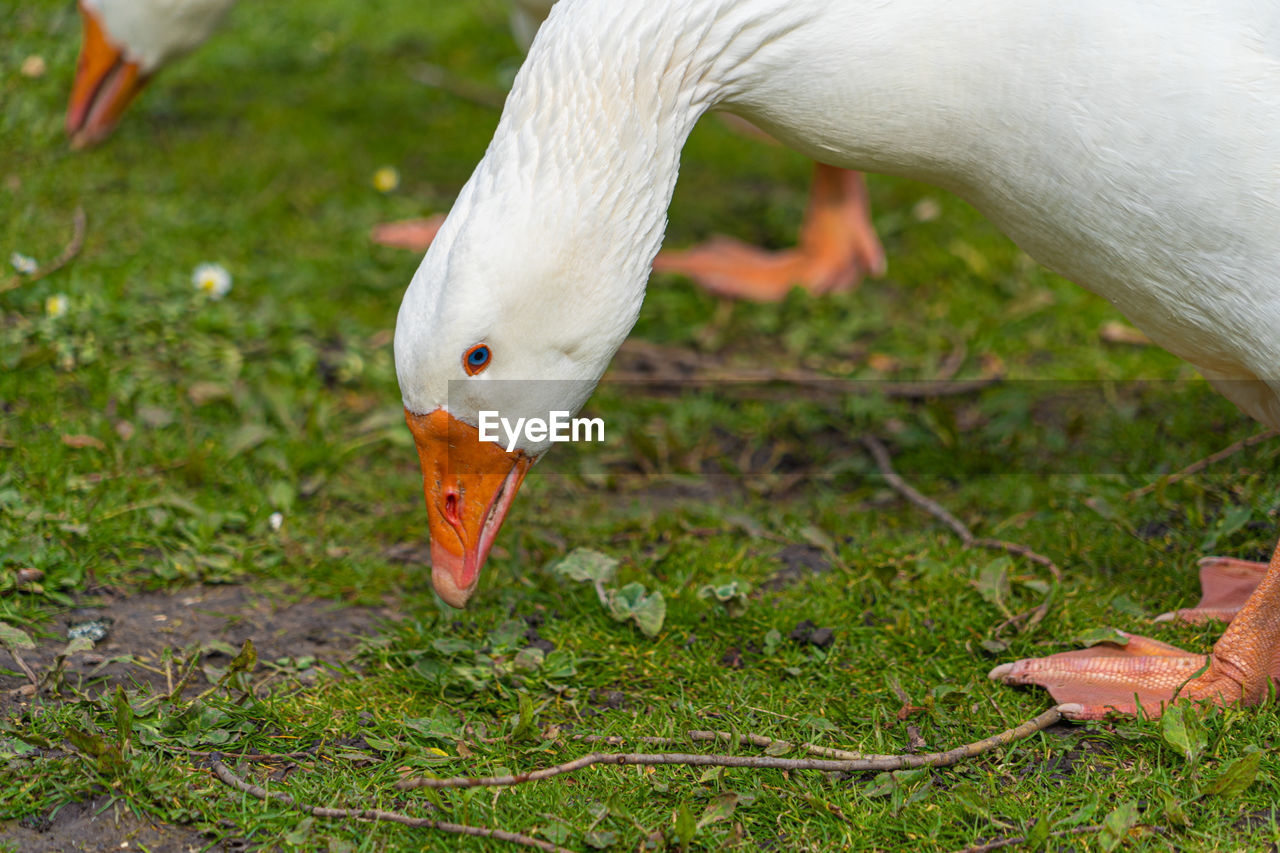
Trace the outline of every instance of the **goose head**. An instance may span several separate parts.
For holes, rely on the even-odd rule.
[[[399,311],[394,341],[396,367],[408,423],[415,440],[422,471],[431,542],[433,584],[441,599],[462,608],[476,589],[480,571],[527,471],[551,446],[550,437],[521,432],[511,441],[504,429],[481,434],[482,412],[514,424],[521,419],[549,419],[553,413],[578,413],[636,319],[651,257],[642,245],[639,262],[619,266],[591,232],[565,235],[565,222],[521,198],[536,198],[514,187],[508,192],[474,193],[476,185],[489,183],[483,163],[445,222],[411,282]]]
[[[768,32],[716,16],[736,4],[689,4],[689,15],[654,15],[647,4],[560,1],[552,8],[515,80],[490,146],[459,196],[406,291],[395,328],[395,362],[407,418],[415,438],[422,469],[431,539],[433,584],[447,603],[462,607],[475,590],[481,568],[526,473],[552,443],[526,433],[503,446],[479,433],[481,411],[512,421],[577,414],[637,319],[654,259],[662,242],[684,142],[698,117],[717,99],[720,88],[707,82],[724,44],[741,32],[768,41]],[[655,44],[676,45],[671,51],[653,50]]]
[[[78,0],[83,26],[82,46],[66,118],[66,129],[76,149],[97,144],[108,136],[131,101],[162,66],[197,47],[211,35],[234,0]]]

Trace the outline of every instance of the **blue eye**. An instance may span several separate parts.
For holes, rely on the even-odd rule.
[[[469,375],[475,375],[486,368],[491,358],[491,352],[487,345],[483,344],[477,344],[468,350],[464,357],[464,368]]]

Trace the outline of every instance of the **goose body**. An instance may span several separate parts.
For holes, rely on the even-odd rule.
[[[475,439],[478,410],[532,418],[579,407],[634,323],[661,239],[683,144],[697,118],[712,107],[740,115],[801,152],[833,165],[905,176],[939,185],[971,201],[1038,261],[1108,299],[1153,340],[1190,362],[1246,413],[1280,428],[1280,63],[1280,8],[1270,4],[1082,0],[1068,5],[1038,0],[896,0],[659,0],[641,5],[609,0],[561,0],[540,31],[513,88],[494,139],[415,275],[402,303],[394,341],[399,382],[422,462],[433,544],[433,578],[444,599],[460,606],[474,590],[480,566],[527,467],[550,443],[525,440],[513,453]],[[1280,571],[1274,562],[1269,577],[1220,643],[1262,630],[1271,649],[1280,646]],[[1094,694],[1063,691],[1077,716],[1099,716]],[[1252,662],[1250,691],[1280,663],[1269,650]],[[1219,699],[1229,692],[1213,671],[1188,686]],[[463,364],[463,356],[482,343],[487,358],[479,371]],[[1161,702],[1188,679],[1180,676],[1151,693]],[[1108,666],[1092,662],[1083,677],[1092,684]],[[1117,689],[1132,698],[1132,678]]]

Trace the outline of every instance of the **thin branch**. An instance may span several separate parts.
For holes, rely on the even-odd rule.
[[[948,526],[962,541],[966,546],[974,543],[975,537],[969,528],[939,503],[927,497],[908,484],[893,469],[888,451],[878,439],[871,435],[865,435],[862,440],[864,445],[871,453],[882,476],[898,493],[912,503]]]
[[[967,355],[967,350],[963,341],[956,341],[954,347],[940,363],[934,381],[946,381],[951,380],[963,365]]]
[[[22,657],[16,648],[9,648],[10,655],[29,680],[34,687],[40,688],[40,680],[31,668]]]
[[[606,745],[620,745],[637,742],[652,745],[671,746],[687,741],[699,742],[714,741],[736,742],[741,746],[750,746],[765,748],[779,744],[791,748],[796,748],[813,755],[847,760],[891,759],[896,756],[858,753],[806,743],[796,744],[784,741],[776,741],[765,736],[748,733],[736,735],[725,731],[689,730],[685,738],[665,737],[636,737],[585,735],[574,735],[572,740],[585,743],[598,743]]]
[[[60,255],[53,261],[26,275],[16,274],[0,286],[0,293],[14,289],[24,284],[29,284],[44,278],[62,268],[78,255],[82,248],[87,230],[87,217],[83,207],[78,206],[73,215],[73,236]]]
[[[987,853],[991,851],[1028,842],[1029,838],[1026,835],[1001,839],[984,844],[965,848],[957,853]],[[1100,832],[1103,827],[1099,825],[1089,825],[1050,832],[1048,837],[1053,838]]]
[[[395,812],[372,809],[338,809],[305,805],[297,802],[293,797],[282,792],[273,792],[238,778],[220,759],[211,760],[211,769],[215,776],[226,785],[262,800],[274,800],[296,808],[316,817],[394,822],[409,826],[433,829],[449,833],[496,839],[555,853],[572,853],[565,848],[524,835],[501,830],[412,817]]]
[[[410,778],[396,784],[397,790],[410,790],[418,788],[463,788],[516,785],[571,773],[596,764],[653,766],[666,765],[744,767],[760,769],[803,770],[818,770],[830,772],[856,772],[883,771],[920,767],[947,767],[1029,736],[1059,721],[1063,717],[1056,707],[1020,725],[988,738],[944,752],[887,756],[871,756],[859,759],[837,760],[811,759],[786,759],[768,756],[743,756],[670,753],[592,753],[569,762],[525,773],[492,777]]]
[[[1161,487],[1178,482],[1201,471],[1209,466],[1225,459],[1245,449],[1264,442],[1280,435],[1280,430],[1268,429],[1234,443],[1166,477],[1161,478],[1143,487],[1128,492],[1123,498],[1129,501],[1147,495]]]
[[[180,752],[184,754],[201,757],[222,756],[238,759],[257,761],[276,761],[319,758],[318,746],[310,750],[291,752],[272,753],[262,752],[233,752],[226,750],[199,750],[175,744],[159,744],[160,748]]]
[[[873,457],[881,474],[894,490],[910,502],[944,523],[957,535],[965,546],[999,551],[1031,561],[1048,569],[1056,587],[1062,580],[1061,570],[1054,561],[1022,544],[989,537],[976,537],[966,525],[939,503],[917,491],[893,470],[889,453],[883,444],[873,435],[864,435],[863,442]],[[994,629],[997,635],[1008,627],[1025,623],[1028,630],[1038,624],[1047,615],[1053,596],[1052,588],[1038,606],[1009,618]]]
[[[998,382],[1001,377],[997,375],[961,380],[949,379],[959,367],[954,352],[940,366],[940,377],[928,380],[898,381],[850,379],[797,368],[782,369],[750,367],[733,368],[724,366],[719,359],[709,359],[693,351],[632,339],[625,344],[621,353],[649,360],[654,370],[615,368],[608,373],[606,380],[652,386],[702,386],[727,383],[750,383],[755,384],[784,383],[837,394],[858,393],[874,393],[891,399],[922,399],[970,394]],[[964,356],[963,348],[958,348],[960,361]]]

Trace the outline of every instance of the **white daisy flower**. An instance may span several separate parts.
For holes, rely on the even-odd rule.
[[[211,299],[221,299],[230,291],[232,284],[232,277],[223,265],[213,263],[203,263],[196,267],[192,276],[192,283],[196,290],[206,295]]]
[[[15,251],[10,255],[10,263],[18,273],[29,275],[37,271],[38,267],[37,261],[31,257]]]
[[[399,186],[400,180],[398,170],[391,166],[385,166],[376,170],[372,179],[372,183],[375,189],[383,193],[388,193],[393,191]]]
[[[66,314],[69,306],[69,301],[67,296],[61,293],[57,293],[46,297],[45,304],[46,315],[53,319],[60,318]]]
[[[283,525],[284,517],[282,513],[278,512],[273,512],[269,517],[269,522],[270,528],[274,531],[279,531]]]

